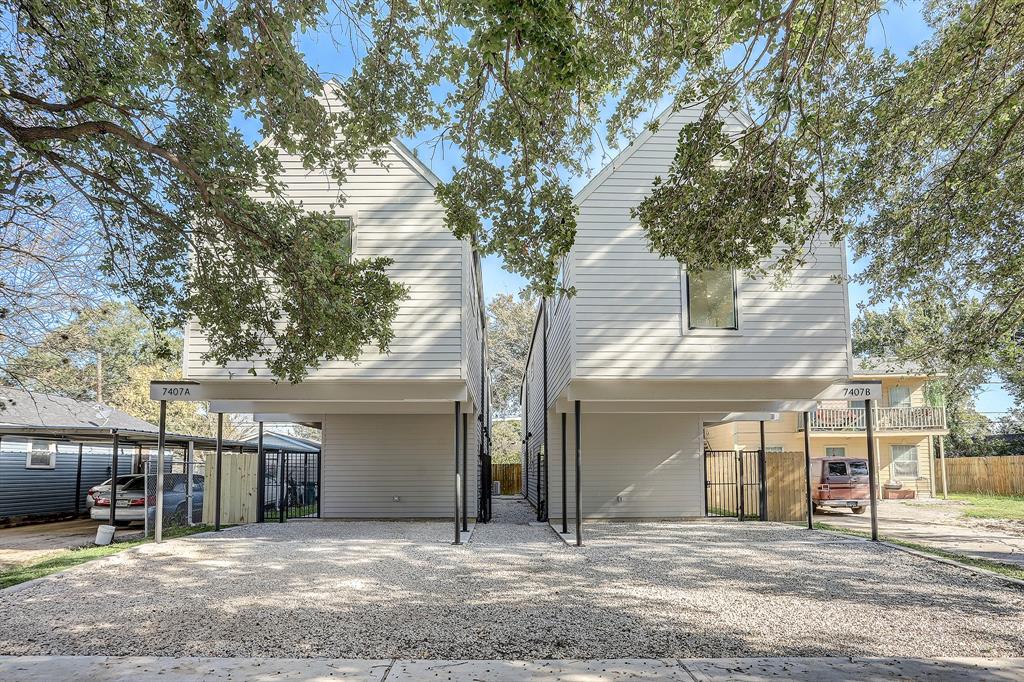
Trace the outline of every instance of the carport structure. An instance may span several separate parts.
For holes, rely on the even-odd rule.
[[[210,409],[222,420],[225,413],[249,413],[258,424],[260,436],[257,448],[263,462],[262,432],[265,422],[295,422],[321,428],[322,438],[318,477],[318,515],[322,518],[452,518],[454,544],[460,544],[470,525],[484,510],[476,489],[486,450],[484,417],[464,381],[383,382],[310,381],[298,385],[267,381],[187,381],[153,382],[150,397],[161,402],[161,414],[165,413],[167,400],[209,401]],[[478,455],[471,467],[470,452]]]
[[[196,451],[216,452],[226,450],[257,455],[258,447],[247,442],[186,434],[166,433],[161,434],[159,429],[152,430],[111,426],[40,426],[5,424],[0,426],[0,439],[15,438],[55,445],[66,444],[77,451],[76,475],[73,488],[68,489],[67,494],[74,497],[74,514],[81,512],[84,459],[109,456],[110,472],[126,473],[143,473],[144,459],[158,451],[163,443],[163,448],[180,452],[184,461],[192,461]],[[112,483],[110,494],[110,524],[116,523],[118,490],[115,476],[111,473]],[[95,453],[96,448],[109,449],[109,455]]]
[[[708,517],[714,481],[708,479],[704,430],[706,425],[736,421],[762,422],[775,419],[778,412],[806,412],[813,404],[813,397],[829,384],[788,382],[779,385],[702,382],[698,385],[662,382],[649,386],[624,386],[620,383],[572,382],[567,386],[563,397],[553,402],[547,437],[555,446],[556,464],[539,468],[540,480],[530,488],[534,502],[548,513],[548,518],[557,531],[567,534],[573,524],[575,543],[583,544],[582,523],[584,519],[668,519]],[[748,473],[748,482],[754,485],[748,494],[755,517],[767,520],[763,448],[748,461],[760,470]],[[803,474],[805,461],[799,467]]]

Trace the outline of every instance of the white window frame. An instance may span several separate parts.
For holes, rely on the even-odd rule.
[[[732,267],[735,317],[735,328],[693,328],[690,324],[689,289],[689,279],[687,269],[681,265],[679,269],[680,284],[681,330],[682,335],[691,336],[742,336],[743,325],[741,279],[740,272]]]
[[[351,243],[350,262],[357,260],[358,238],[357,240],[358,230],[358,211],[331,214],[334,221],[349,221],[351,226]]]
[[[917,479],[921,477],[920,472],[920,450],[917,444],[895,443],[889,445],[890,451],[890,474],[892,478],[896,480]],[[913,462],[914,470],[913,474],[901,474],[897,472],[896,448],[909,448],[914,454]],[[906,460],[901,460],[902,464]]]
[[[784,446],[780,445],[765,445],[765,452],[785,452]]]
[[[912,407],[912,389],[908,386],[898,384],[889,387],[887,391],[887,399],[890,407]],[[893,401],[892,396],[894,390],[901,390],[906,391],[906,401],[904,405]]]
[[[825,445],[824,448],[824,456],[826,459],[846,457],[847,455],[847,447],[844,445]],[[839,455],[829,455],[828,452],[831,449],[837,449],[842,450],[843,454]]]
[[[47,443],[47,450],[36,450],[33,446],[33,442],[30,438],[25,441],[26,449],[25,469],[40,470],[52,470],[56,468],[57,447],[56,443]],[[47,451],[49,455],[49,461],[47,465],[42,465],[33,463],[33,456]]]

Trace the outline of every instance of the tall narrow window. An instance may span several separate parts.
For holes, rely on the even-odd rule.
[[[346,236],[342,238],[341,246],[344,253],[348,253],[348,260],[351,262],[354,256],[354,249],[355,245],[354,234],[354,227],[352,219],[347,217],[335,219],[339,225],[347,230]]]
[[[700,272],[687,272],[687,297],[689,329],[738,329],[736,302],[736,280],[734,270],[711,270]]]

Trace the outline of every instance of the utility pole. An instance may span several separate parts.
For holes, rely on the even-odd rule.
[[[101,352],[97,351],[96,356],[96,370],[97,374],[96,378],[97,392],[97,403],[103,404],[103,380],[102,376],[103,372],[103,361]]]

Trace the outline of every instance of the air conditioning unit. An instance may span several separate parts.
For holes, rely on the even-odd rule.
[[[492,495],[497,496],[501,495],[501,481],[492,481]]]

